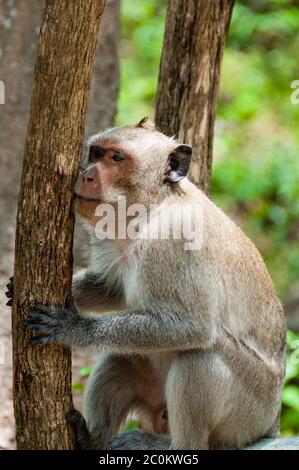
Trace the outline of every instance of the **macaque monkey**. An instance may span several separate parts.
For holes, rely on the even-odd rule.
[[[75,428],[78,446],[83,449],[225,449],[242,448],[265,436],[275,436],[278,430],[281,391],[284,377],[285,323],[283,310],[263,261],[256,248],[235,224],[200,190],[187,179],[192,150],[159,132],[151,121],[144,119],[139,124],[113,128],[92,137],[75,188],[75,211],[90,227],[93,237],[89,267],[74,276],[72,290],[75,306],[64,309],[52,306],[39,305],[28,313],[27,327],[37,333],[32,340],[33,344],[61,343],[74,347],[96,346],[102,352],[89,380],[83,416],[75,410],[67,417]],[[144,417],[144,429],[118,433],[129,412],[135,411]],[[102,208],[114,208],[115,215],[110,217],[116,227],[113,238],[110,225],[106,239],[97,231],[99,220],[103,220]],[[175,232],[179,224],[190,227],[191,237],[185,231],[180,238]],[[125,216],[118,208],[125,200],[127,209]],[[167,223],[171,227],[167,236],[160,236]],[[128,236],[127,227],[136,235]],[[94,316],[83,316],[88,311]]]

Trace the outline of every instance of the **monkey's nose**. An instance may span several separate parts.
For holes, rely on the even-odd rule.
[[[82,176],[84,183],[91,182],[92,182],[96,179],[97,173],[97,169],[94,167],[92,167],[88,169],[82,174]]]
[[[92,176],[86,175],[82,175],[82,182],[85,186],[86,184],[90,185],[93,181],[94,183],[94,178]]]

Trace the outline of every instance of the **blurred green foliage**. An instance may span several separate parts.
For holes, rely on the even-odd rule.
[[[92,367],[82,367],[79,372],[79,374],[81,378],[85,378],[89,376],[92,371]]]
[[[291,82],[299,79],[298,51],[299,47],[299,0],[238,0],[235,6],[223,62],[215,133],[212,190],[213,199],[238,222],[255,242],[263,254],[280,295],[286,298],[295,287],[299,288],[299,105],[291,105]],[[162,44],[167,0],[122,0],[121,81],[117,124],[135,122],[147,115],[152,117]],[[299,352],[297,365],[293,364],[295,341],[299,338],[289,331],[286,385],[283,396],[282,431],[286,434],[299,433]]]
[[[212,190],[217,203],[232,214],[258,246],[266,260],[279,293],[284,297],[289,294],[299,276],[299,129],[298,123],[299,105],[291,105],[291,82],[299,78],[299,70],[297,56],[299,48],[299,37],[297,33],[299,24],[299,3],[284,0],[258,1],[237,2],[235,8],[223,62],[215,139]]]
[[[299,433],[299,335],[295,335],[294,333],[289,331],[287,341],[288,345],[287,362],[285,381],[285,385],[282,397],[282,404],[281,427],[282,433],[286,435],[293,435]]]
[[[141,1],[125,0],[121,0],[122,36],[120,51],[121,67],[121,72],[120,93],[119,97],[117,123],[119,124],[136,122],[146,116],[153,117],[154,102],[163,40],[165,15],[167,3],[167,0],[145,0]]]

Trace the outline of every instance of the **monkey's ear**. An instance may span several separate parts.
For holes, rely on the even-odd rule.
[[[180,145],[169,155],[164,173],[167,181],[174,182],[180,181],[182,179],[187,175],[190,166],[192,153],[192,147],[188,145],[184,144]]]
[[[153,131],[155,130],[155,126],[154,122],[147,117],[143,118],[136,126],[137,127],[143,128],[148,130]]]

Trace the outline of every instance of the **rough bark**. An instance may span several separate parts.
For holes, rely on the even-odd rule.
[[[176,135],[180,141],[193,145],[193,157],[189,175],[191,180],[205,191],[209,193],[212,158],[212,147],[217,95],[220,73],[220,66],[234,2],[233,0],[190,0],[182,2],[181,0],[170,0],[168,6],[163,50],[160,67],[160,71],[156,105],[156,125],[164,132],[170,135]]]
[[[66,0],[46,0],[44,13],[38,45],[38,52],[27,137],[26,141],[17,220],[14,284],[13,319],[14,405],[16,424],[16,434],[18,449],[70,449],[74,447],[73,434],[65,419],[65,413],[72,407],[71,390],[71,354],[65,347],[54,345],[33,348],[27,344],[30,334],[24,329],[23,322],[27,310],[37,303],[49,303],[63,307],[70,289],[72,273],[72,242],[73,236],[72,189],[79,165],[91,75],[91,69],[95,51],[101,17],[105,0],[86,0],[82,2],[70,2]]]
[[[21,169],[21,162],[24,145],[33,80],[33,73],[36,54],[37,28],[41,22],[41,11],[40,2],[29,2],[25,0],[0,0],[0,78],[5,84],[5,105],[0,105],[0,165],[1,169],[0,178],[0,212],[1,216],[0,231],[0,307],[1,311],[0,322],[0,343],[3,347],[5,352],[5,360],[0,367],[0,430],[0,448],[11,448],[14,443],[12,393],[12,373],[10,309],[5,306],[6,300],[4,293],[8,278],[13,272],[13,257],[17,198]]]

